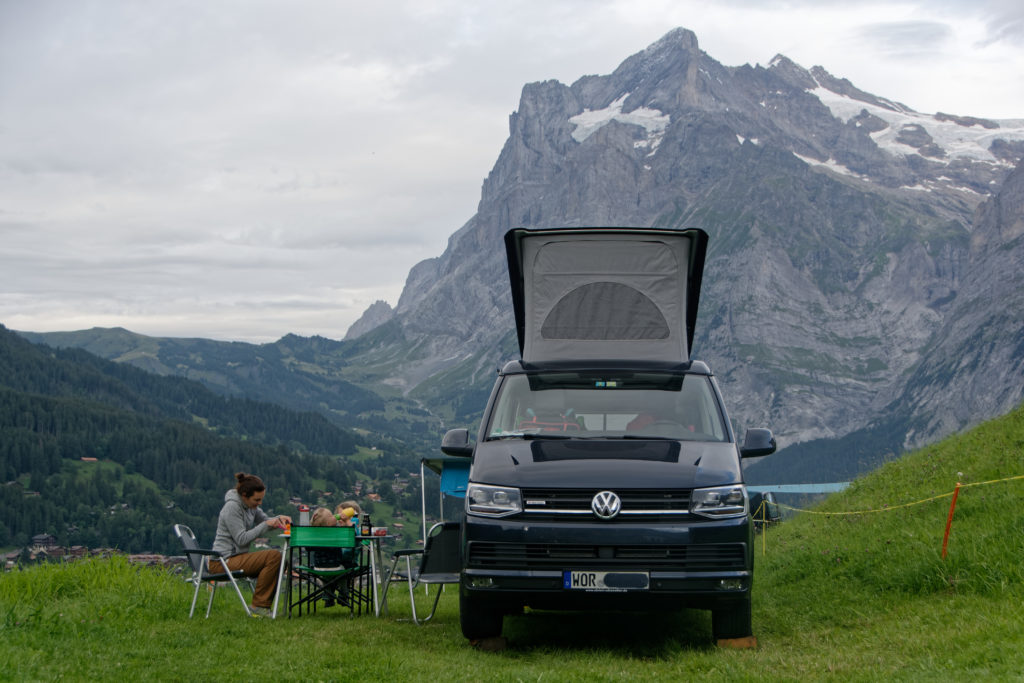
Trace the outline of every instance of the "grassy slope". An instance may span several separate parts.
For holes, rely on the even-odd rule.
[[[66,678],[75,680],[237,678],[319,680],[678,680],[700,674],[727,680],[960,680],[969,676],[989,680],[1022,680],[1024,669],[1024,622],[1018,614],[1024,598],[1024,479],[988,484],[980,483],[1024,474],[1024,411],[1020,411],[889,464],[810,513],[803,513],[759,538],[754,623],[761,647],[751,651],[719,650],[711,644],[709,616],[698,611],[662,616],[529,614],[505,620],[511,647],[498,654],[470,649],[459,634],[456,592],[446,592],[436,620],[422,628],[408,622],[408,601],[401,589],[391,594],[391,619],[349,619],[332,609],[307,618],[277,621],[243,619],[233,596],[221,590],[212,618],[187,621],[188,589],[163,571],[137,569],[118,559],[19,572],[0,576],[0,679],[19,680]],[[969,485],[961,490],[946,560],[940,555],[950,493],[957,480]],[[838,514],[858,510],[885,510],[858,515]]]

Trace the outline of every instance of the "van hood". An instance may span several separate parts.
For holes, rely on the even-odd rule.
[[[473,460],[472,481],[477,483],[526,488],[596,488],[619,489],[638,488],[671,489],[694,488],[742,483],[742,479],[735,447],[733,443],[682,442],[663,440],[540,440],[506,439],[478,444]]]
[[[506,233],[505,242],[520,352],[524,362],[606,359],[619,359],[682,362],[689,361],[697,312],[708,236],[700,229],[618,228],[564,228],[537,230],[519,228]]]

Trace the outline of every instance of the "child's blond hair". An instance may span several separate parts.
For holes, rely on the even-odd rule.
[[[323,527],[330,526],[338,526],[338,521],[328,508],[320,507],[313,512],[311,519],[311,525]]]

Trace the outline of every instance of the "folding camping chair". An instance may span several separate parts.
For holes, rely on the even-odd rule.
[[[220,561],[223,567],[227,567],[226,559],[220,552],[209,549],[201,549],[193,532],[188,526],[181,524],[176,524],[173,528],[175,535],[181,540],[192,571],[192,576],[187,580],[194,584],[195,588],[190,610],[189,619],[193,617],[201,585],[205,583],[210,585],[209,599],[205,618],[209,617],[217,585],[223,582],[230,582],[238,596],[247,615],[252,615],[249,606],[238,585],[237,580],[246,578],[242,570],[213,573],[209,572],[209,562],[211,558]]]
[[[386,604],[388,590],[395,577],[399,562],[404,559],[406,567],[405,577],[409,590],[413,620],[417,625],[421,625],[434,617],[442,590],[440,584],[458,584],[461,566],[460,549],[461,522],[441,522],[431,527],[424,547],[394,551],[392,564],[384,582],[382,604]],[[429,614],[424,618],[418,618],[414,591],[420,585],[439,585]],[[420,555],[418,570],[414,575],[411,557]]]
[[[356,542],[354,527],[317,527],[292,525],[286,570],[290,570],[288,586],[288,613],[290,618],[294,608],[299,615],[316,611],[317,603],[331,601],[348,607],[352,614],[362,614],[363,608],[370,609],[372,604],[369,567],[363,560],[362,548]],[[322,560],[317,558],[318,550],[322,558],[326,550],[333,555],[340,555],[340,563],[333,559],[327,567]],[[293,601],[293,585],[297,596]]]

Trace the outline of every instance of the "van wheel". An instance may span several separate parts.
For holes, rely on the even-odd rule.
[[[740,602],[731,602],[719,607],[712,609],[712,631],[714,640],[742,638],[752,635],[751,601],[748,597]]]
[[[485,607],[460,592],[460,625],[464,637],[470,640],[478,640],[486,638],[500,637],[503,623],[503,616],[501,612],[493,608]]]

